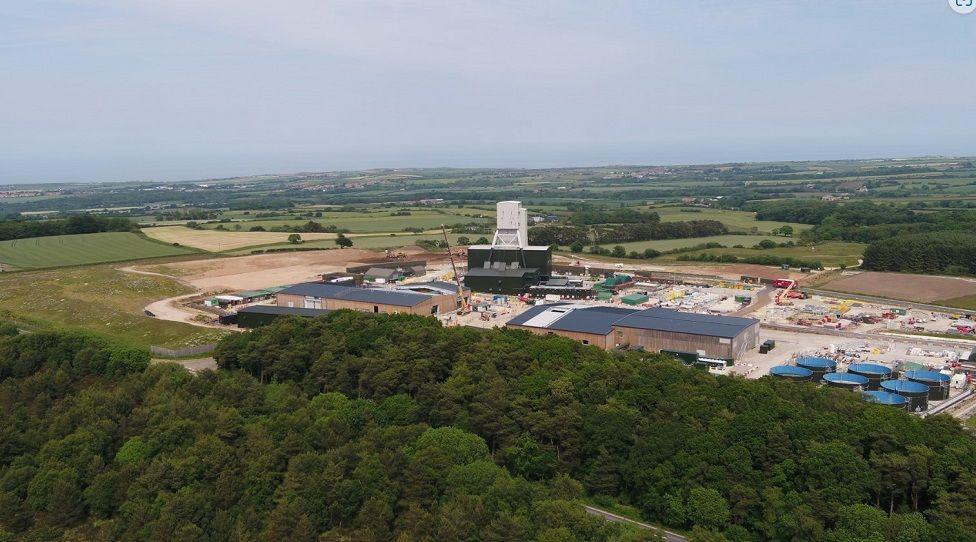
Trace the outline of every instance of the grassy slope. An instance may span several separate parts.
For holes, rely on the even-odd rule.
[[[681,256],[694,256],[704,252],[717,255],[731,254],[742,258],[764,256],[790,257],[803,260],[819,261],[824,265],[830,267],[845,265],[849,267],[857,266],[866,245],[857,243],[837,242],[826,242],[813,246],[781,247],[765,250],[746,248],[739,249],[730,248],[707,249],[679,254],[662,256],[660,260],[675,260]],[[741,243],[749,248],[753,244]]]
[[[970,295],[959,297],[946,299],[933,302],[934,304],[970,310],[976,310],[976,295]]]
[[[333,224],[341,228],[346,228],[355,233],[399,232],[408,227],[417,227],[427,229],[437,227],[442,224],[450,224],[476,222],[491,222],[492,218],[480,218],[464,216],[450,210],[445,214],[428,211],[413,211],[409,216],[391,216],[389,211],[370,213],[326,213],[322,218],[307,218],[283,220],[267,219],[248,220],[229,224],[223,224],[225,228],[232,229],[238,223],[245,232],[251,227],[260,226],[268,230],[285,225],[298,226],[311,220],[327,226]],[[203,224],[203,228],[212,229],[219,225],[215,223]],[[469,214],[480,213],[488,214],[484,211],[468,210]]]
[[[757,233],[766,233],[786,225],[790,226],[797,232],[811,228],[811,225],[795,223],[772,221],[756,221],[754,212],[682,207],[658,207],[650,209],[658,213],[664,222],[675,221],[706,220],[716,220],[722,222],[731,230],[737,232],[751,232],[753,227]],[[688,212],[683,210],[693,209],[701,212]]]
[[[158,299],[189,293],[190,289],[171,279],[122,272],[109,266],[93,266],[65,269],[13,273],[0,275],[0,318],[15,320],[25,327],[33,329],[53,329],[76,328],[113,336],[138,345],[156,345],[175,348],[212,342],[226,332],[146,317],[142,312],[145,305]]]
[[[0,262],[22,269],[33,269],[123,261],[158,257],[190,254],[195,251],[182,247],[175,247],[153,241],[134,233],[114,232],[43,237],[5,241],[0,242]]]
[[[379,250],[389,248],[397,248],[414,245],[421,240],[443,241],[442,234],[413,234],[399,233],[395,235],[382,235],[358,237],[351,237],[354,244],[352,248],[358,248]],[[336,248],[335,240],[314,240],[302,242],[299,246],[288,243],[279,243],[271,245],[253,246],[225,252],[227,254],[234,255],[249,254],[254,250],[261,250],[281,248],[322,248],[331,249]],[[458,237],[464,236],[473,242],[483,235],[479,234],[467,234],[463,235],[449,234],[452,245],[457,244]],[[490,238],[490,234],[484,236]]]
[[[739,244],[746,246],[752,246],[765,239],[769,239],[778,243],[786,241],[785,237],[765,236],[741,235],[730,234],[717,236],[676,239],[669,239],[618,243],[628,251],[635,250],[639,252],[647,248],[663,251],[695,246],[703,243],[716,242],[728,246]],[[603,244],[605,248],[612,249],[616,244]]]

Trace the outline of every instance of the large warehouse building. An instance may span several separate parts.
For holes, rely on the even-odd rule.
[[[467,252],[468,265],[465,277],[465,285],[476,291],[503,294],[516,294],[525,292],[530,287],[550,278],[552,267],[552,255],[551,248],[547,246],[532,246],[528,244],[527,212],[518,201],[497,202],[496,229],[491,245],[471,245]]]
[[[732,364],[747,351],[759,345],[759,321],[755,319],[687,313],[658,308],[639,310],[616,307],[573,304],[548,304],[533,307],[508,322],[507,327],[526,330],[538,334],[559,335],[606,349],[619,348],[639,348],[653,352],[668,352],[688,362],[718,360]]]
[[[314,282],[298,284],[281,291],[277,295],[277,306],[282,307],[337,310],[346,309],[377,313],[405,313],[421,315],[433,315],[458,309],[457,288],[455,284],[435,281],[401,286],[396,289],[366,288]],[[470,292],[466,290],[464,294],[465,298],[469,298]]]

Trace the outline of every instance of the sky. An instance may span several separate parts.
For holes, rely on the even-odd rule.
[[[396,167],[548,167],[619,164],[665,164],[976,154],[976,16],[952,13],[945,0],[697,0],[573,1],[495,0],[1,0],[0,5],[0,183],[197,179],[256,174]]]

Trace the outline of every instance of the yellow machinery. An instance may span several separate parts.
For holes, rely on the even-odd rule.
[[[448,235],[447,236],[446,226],[442,224],[441,227],[445,242],[447,246],[449,256],[451,263],[455,281],[457,286],[457,299],[459,308],[458,313],[459,315],[466,314],[471,312],[471,308],[467,300],[465,299],[461,282],[460,276],[457,269],[453,251],[451,247]]]

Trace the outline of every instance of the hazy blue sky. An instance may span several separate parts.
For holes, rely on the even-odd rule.
[[[273,172],[412,166],[538,166],[672,163],[976,153],[976,15],[955,15],[944,0],[674,1],[595,2],[430,0],[0,0],[0,182],[187,179]]]

